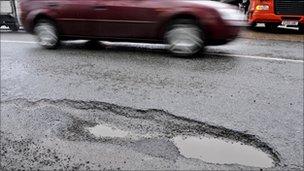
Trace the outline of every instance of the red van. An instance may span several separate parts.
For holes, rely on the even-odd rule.
[[[276,28],[278,25],[293,26],[300,27],[301,30],[303,30],[304,22],[304,0],[251,0],[251,3],[249,9],[249,13],[248,18],[249,24],[253,26],[257,23],[265,23],[266,27],[272,28]]]
[[[45,48],[54,49],[59,45],[60,40],[81,39],[95,40],[126,41],[157,42],[163,42],[169,44],[169,50],[176,55],[187,56],[195,54],[201,51],[206,45],[213,45],[224,44],[236,38],[242,25],[244,24],[243,17],[234,7],[223,3],[206,0],[108,0],[21,0],[21,20],[26,31],[37,35],[39,43]]]

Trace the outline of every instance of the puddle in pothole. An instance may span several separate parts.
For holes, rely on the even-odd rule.
[[[188,137],[182,136],[177,136],[173,138],[172,137],[172,141],[179,150],[182,155],[188,158],[193,158],[202,160],[209,163],[222,164],[238,164],[248,166],[266,168],[273,167],[274,163],[273,159],[266,153],[252,146],[244,145],[239,142],[225,140],[218,138],[203,137],[189,136]],[[130,131],[127,131],[104,124],[99,124],[98,126],[86,128],[90,131],[89,132],[97,137],[114,138],[128,138],[133,139],[153,137],[157,137],[157,135],[152,134],[148,134],[144,135],[135,133]]]
[[[117,138],[133,137],[137,135],[127,131],[126,131],[113,127],[103,124],[96,125],[98,126],[88,128],[89,132],[98,137],[102,137]]]
[[[238,164],[248,166],[266,168],[273,167],[274,163],[273,159],[266,153],[252,146],[246,145],[241,144],[243,143],[238,142],[226,141],[222,139],[216,138],[198,137],[192,136],[186,137],[182,136],[178,136],[173,138],[173,142],[177,147],[182,155],[188,158],[193,158],[200,159],[206,162],[220,164]]]
[[[104,124],[98,124],[100,125],[95,125],[97,126],[87,128],[89,132],[97,137],[112,138],[128,138],[133,139],[148,138],[155,137],[158,135],[156,134],[148,134],[142,135],[144,134],[138,134],[134,132],[124,130],[117,128],[113,126],[111,126]]]

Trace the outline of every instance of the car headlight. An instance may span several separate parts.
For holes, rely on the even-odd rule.
[[[261,11],[265,11],[269,10],[269,6],[267,5],[257,5],[256,8],[256,10]]]

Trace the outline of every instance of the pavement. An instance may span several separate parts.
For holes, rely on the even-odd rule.
[[[162,45],[112,43],[106,42],[100,46],[93,46],[81,41],[66,42],[57,50],[46,50],[39,47],[32,36],[24,33],[13,33],[4,31],[1,35],[1,169],[62,169],[97,170],[101,169],[134,170],[258,170],[262,169],[234,164],[214,164],[183,156],[170,140],[177,135],[208,135],[242,142],[259,148],[271,156],[275,162],[275,166],[265,170],[303,170],[303,42],[272,38],[256,39],[261,33],[248,32],[253,36],[240,38],[228,45],[209,47],[205,55],[194,58],[177,58],[167,53]],[[158,134],[156,138],[129,139],[119,138],[102,138],[93,136],[86,128],[104,124],[141,134]],[[291,36],[299,37],[303,35],[291,34]]]

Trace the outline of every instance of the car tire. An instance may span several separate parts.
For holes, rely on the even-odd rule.
[[[173,54],[177,56],[184,57],[190,57],[199,54],[204,48],[204,36],[203,31],[193,20],[185,19],[181,19],[173,22],[170,25],[167,30],[165,34],[165,40],[166,42],[169,46],[169,51]]]
[[[53,21],[42,19],[44,20],[39,20],[35,26],[34,30],[35,34],[37,37],[38,43],[43,47],[47,49],[55,49],[59,46],[60,42],[58,34],[57,28],[54,22],[51,22]]]
[[[300,33],[304,33],[304,24],[301,24],[299,27],[299,31]]]
[[[19,28],[17,25],[10,25],[9,28],[11,31],[16,32],[20,29]]]
[[[91,39],[93,40],[89,40],[85,43],[85,47],[89,49],[99,49],[104,48],[104,45],[98,40],[97,40]]]

